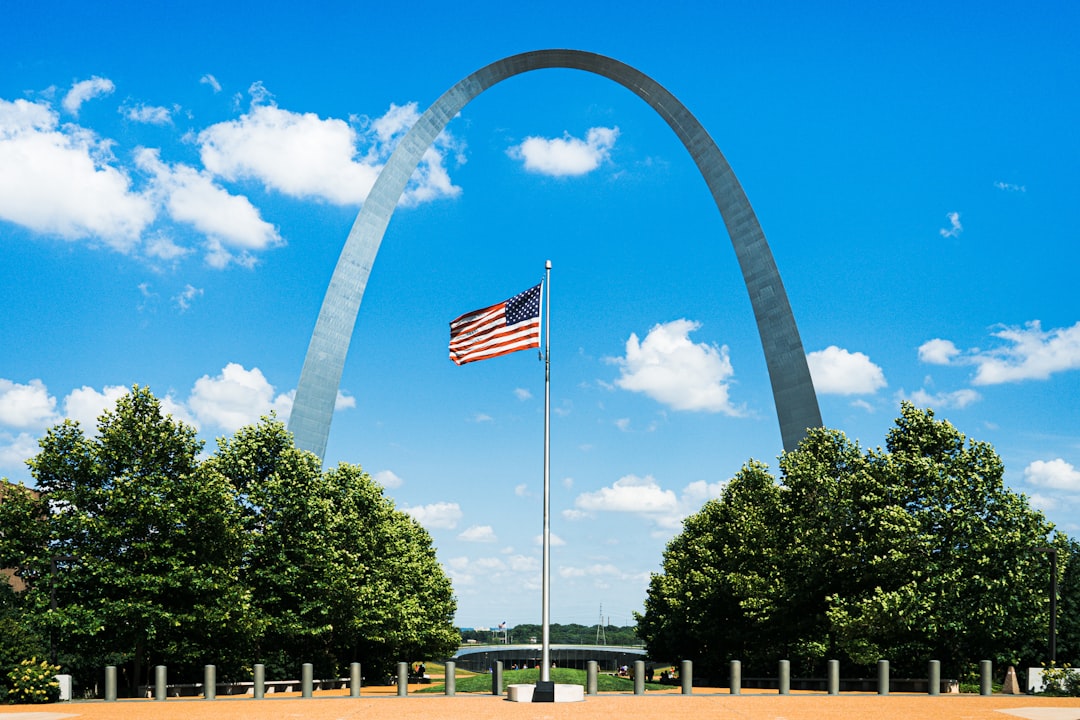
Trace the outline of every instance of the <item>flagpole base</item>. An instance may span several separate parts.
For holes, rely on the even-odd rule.
[[[507,700],[514,702],[553,702],[557,703],[576,702],[581,702],[585,701],[584,687],[576,684],[556,684],[550,681],[546,682],[541,681],[535,684],[512,684],[507,687]]]

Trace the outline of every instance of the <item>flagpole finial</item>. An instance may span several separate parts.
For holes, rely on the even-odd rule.
[[[547,260],[546,263],[546,269],[549,270],[552,268],[552,264],[550,260]]]

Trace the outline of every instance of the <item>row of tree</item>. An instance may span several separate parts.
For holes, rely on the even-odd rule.
[[[637,629],[654,658],[687,658],[700,662],[704,673],[723,677],[730,659],[741,659],[745,673],[772,675],[777,659],[790,659],[793,673],[824,676],[828,659],[840,659],[845,673],[862,674],[884,657],[898,673],[922,677],[929,659],[941,660],[943,672],[961,678],[982,658],[1019,666],[1047,661],[1051,561],[1046,550],[1056,548],[1062,601],[1058,613],[1058,660],[1080,661],[1080,544],[1061,534],[1022,495],[1004,488],[1002,463],[990,444],[967,440],[952,424],[934,419],[933,413],[905,403],[884,449],[865,451],[839,431],[813,430],[795,452],[781,456],[779,483],[763,464],[750,460],[732,480],[721,499],[709,501],[665,548],[663,571],[653,576]]]
[[[8,491],[0,505],[0,567],[15,568],[28,589],[0,596],[0,621],[18,627],[19,636],[90,686],[106,664],[119,666],[129,688],[148,681],[151,667],[166,663],[175,681],[198,680],[204,664],[216,664],[220,676],[247,679],[253,663],[264,663],[270,677],[298,677],[300,663],[312,662],[319,677],[338,676],[351,661],[363,662],[366,673],[383,673],[396,661],[449,655],[459,646],[459,635],[452,622],[456,606],[450,582],[436,559],[430,534],[383,495],[382,488],[357,466],[344,464],[324,472],[317,456],[296,449],[283,425],[272,418],[240,430],[204,460],[194,428],[165,415],[151,391],[137,386],[99,419],[97,432],[89,436],[70,420],[49,430],[29,466],[41,496]]]
[[[627,646],[641,645],[642,641],[636,636],[636,627],[606,625],[601,628],[597,625],[566,624],[552,623],[549,626],[549,639],[552,644],[593,644]],[[514,644],[521,644],[539,642],[542,634],[542,626],[538,624],[519,624],[506,630],[482,630],[461,628],[462,642],[495,643],[508,642]]]

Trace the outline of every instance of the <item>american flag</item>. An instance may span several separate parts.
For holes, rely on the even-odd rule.
[[[540,347],[542,283],[499,303],[462,315],[450,323],[449,356],[457,365],[507,354],[516,351]]]

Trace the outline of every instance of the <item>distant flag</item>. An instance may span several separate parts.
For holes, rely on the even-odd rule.
[[[541,331],[541,300],[543,282],[503,302],[462,315],[450,323],[449,357],[458,365],[511,353],[517,351],[540,347]]]
[[[506,627],[506,621],[504,621],[499,624],[499,629],[505,629]]]

